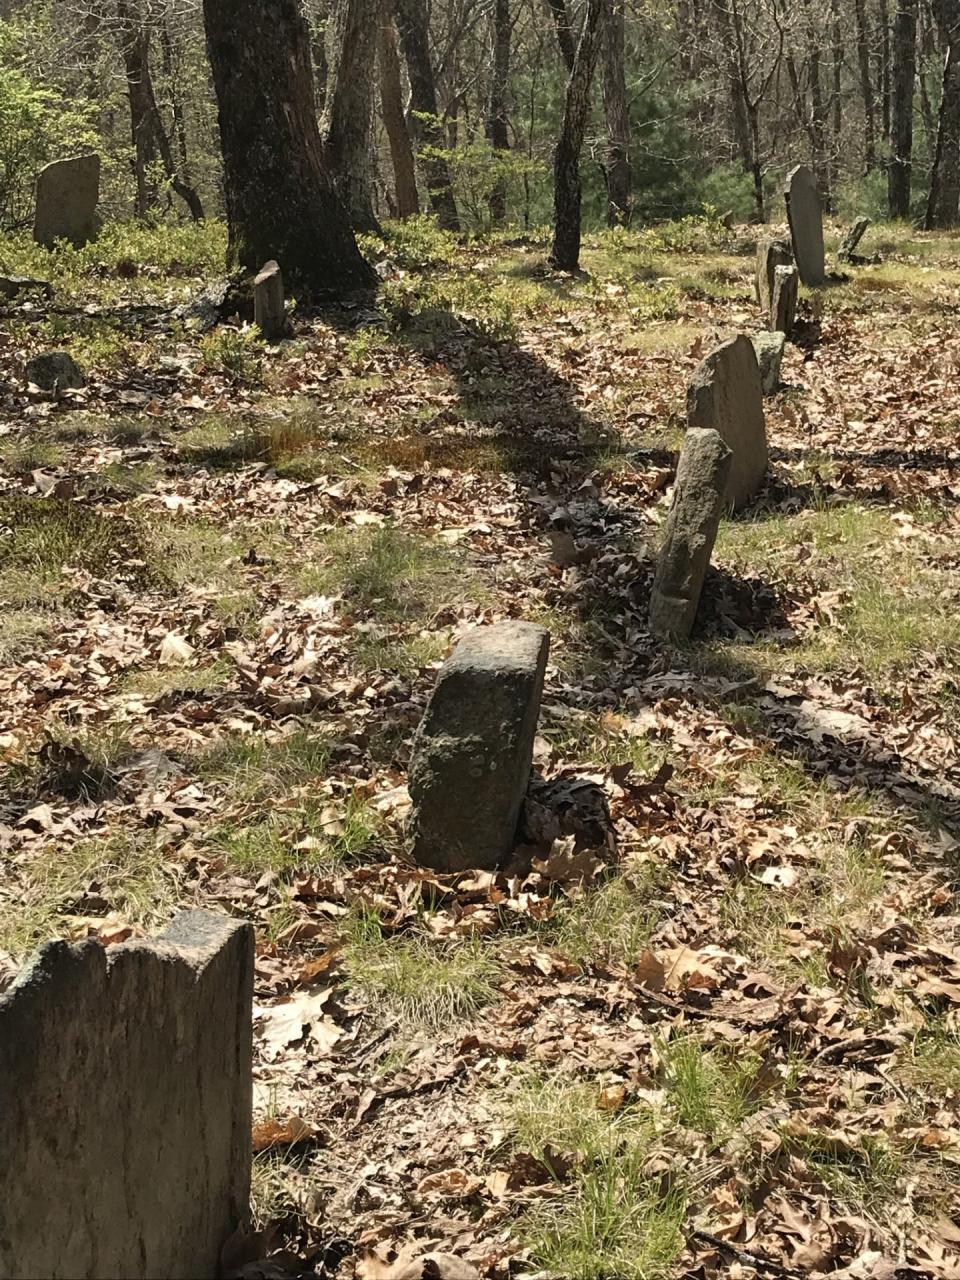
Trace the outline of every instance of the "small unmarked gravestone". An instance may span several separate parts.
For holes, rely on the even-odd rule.
[[[82,373],[70,354],[65,351],[42,352],[28,360],[25,370],[27,381],[46,391],[63,390],[83,387],[84,381]]]
[[[251,1159],[253,929],[248,923],[193,910],[180,915],[160,938],[104,948],[98,942],[46,944],[0,1001],[0,1275],[9,1280],[44,1278],[214,1280],[223,1242],[248,1218]]]
[[[36,206],[33,237],[34,241],[49,248],[59,239],[67,240],[78,248],[95,238],[98,230],[96,212],[99,195],[100,155],[92,154],[55,161],[41,170],[37,179]]]
[[[254,281],[254,320],[263,335],[269,342],[282,338],[286,329],[286,320],[283,283],[280,267],[276,261],[271,260],[263,266]]]
[[[801,282],[807,286],[817,287],[826,284],[822,208],[816,175],[809,167],[800,164],[790,172],[786,180],[785,197],[794,255]]]
[[[778,267],[793,265],[793,256],[789,245],[780,240],[766,237],[758,241],[756,271],[756,293],[763,315],[769,316],[771,309],[775,278],[775,273]]]
[[[795,266],[777,266],[774,275],[773,290],[769,314],[769,328],[775,332],[782,332],[789,336],[792,332],[795,325],[799,291],[799,275]]]
[[[738,510],[755,496],[765,478],[768,456],[761,379],[756,354],[750,338],[741,334],[722,343],[702,361],[690,380],[687,396],[687,426],[716,429],[733,453],[726,496],[727,503]]]
[[[856,251],[870,224],[870,218],[861,215],[856,221],[844,237],[837,255],[841,262],[854,262],[857,257]]]
[[[539,625],[513,621],[476,629],[464,637],[442,669],[414,743],[408,785],[413,806],[410,827],[415,858],[419,864],[446,871],[495,867],[515,846],[521,808],[530,777],[533,749],[549,645],[549,632]]]
[[[765,397],[773,395],[779,387],[781,365],[785,347],[786,335],[781,332],[765,331],[755,334],[752,338],[760,373],[762,392]]]
[[[651,632],[661,639],[681,641],[688,637],[693,627],[720,520],[725,504],[725,497],[733,456],[717,430],[693,428],[686,433],[678,465],[672,502],[667,518],[664,541],[659,555],[650,603],[649,617]]]

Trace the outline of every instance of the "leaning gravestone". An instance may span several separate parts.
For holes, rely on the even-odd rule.
[[[769,328],[775,332],[781,332],[789,336],[795,327],[799,290],[799,276],[796,267],[792,266],[778,266],[775,271],[772,297],[769,314]]]
[[[549,631],[538,625],[513,621],[476,629],[463,638],[442,669],[414,743],[408,785],[413,806],[410,826],[416,862],[440,870],[493,869],[515,846],[521,809],[528,784],[549,644]]]
[[[283,337],[286,326],[283,283],[280,267],[276,261],[272,260],[265,264],[255,278],[253,290],[254,300],[254,317],[255,323],[267,341],[274,341]]]
[[[785,196],[794,256],[801,281],[806,286],[818,287],[826,283],[822,208],[816,176],[810,168],[801,164],[790,172],[786,180]]]
[[[200,911],[183,912],[159,938],[104,948],[98,942],[46,944],[0,1002],[0,1275],[10,1280],[49,1278],[204,1280],[216,1277],[223,1242],[248,1218],[251,1159],[253,929],[249,924]]]
[[[840,261],[851,263],[858,259],[856,251],[870,224],[870,218],[863,216],[858,218],[843,239],[837,256]]]
[[[778,267],[793,266],[793,255],[789,245],[780,240],[769,238],[763,238],[758,242],[756,270],[756,293],[763,314],[768,317],[771,309],[775,280],[775,274]]]
[[[735,509],[741,508],[755,496],[763,481],[767,469],[768,455],[761,380],[756,354],[750,338],[741,334],[722,343],[701,362],[688,384],[687,401],[687,427],[716,429],[734,454],[729,475],[726,502]]]
[[[681,641],[689,637],[694,624],[704,583],[724,506],[733,455],[716,430],[693,428],[686,433],[678,465],[672,502],[667,519],[664,540],[658,559],[649,610],[650,628],[654,635],[664,640]]]
[[[773,395],[779,387],[781,365],[785,347],[786,335],[782,332],[763,331],[752,336],[752,341],[756,355],[761,379],[761,386],[764,397]]]
[[[100,158],[96,153],[52,162],[40,171],[37,182],[35,218],[33,235],[34,241],[50,249],[58,239],[66,240],[79,248],[97,236],[96,208],[99,196]]]

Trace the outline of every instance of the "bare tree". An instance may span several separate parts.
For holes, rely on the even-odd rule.
[[[888,207],[891,218],[908,218],[910,210],[913,139],[913,102],[916,67],[916,20],[917,0],[898,0],[894,23],[890,142],[891,152],[888,173]]]
[[[624,0],[610,0],[606,8],[603,35],[603,95],[607,134],[607,151],[604,168],[607,192],[607,221],[611,227],[629,222],[631,208],[631,168],[629,154],[630,130],[626,83],[625,57]]]
[[[373,209],[371,173],[371,123],[375,66],[382,0],[338,0],[332,11],[332,56],[329,63],[324,112],[321,128],[325,157],[335,187],[356,231],[377,231],[379,225]]]
[[[376,275],[360,255],[345,212],[324,164],[314,99],[308,31],[298,5],[290,0],[203,0],[207,47],[218,104],[229,237],[228,261],[252,272],[274,257],[286,275],[308,291],[341,293],[376,283]]]
[[[393,167],[397,214],[402,219],[420,213],[419,195],[417,189],[413,150],[403,108],[401,69],[393,0],[384,0],[378,35],[378,64],[379,70],[381,111],[391,153]]]
[[[590,91],[598,54],[605,8],[609,0],[588,0],[588,6],[572,69],[568,81],[563,122],[554,157],[554,236],[550,260],[556,267],[571,271],[578,270],[581,238],[581,203],[580,160],[589,106]]]
[[[493,19],[493,53],[490,83],[490,91],[486,130],[488,140],[495,151],[504,152],[510,150],[507,111],[507,93],[509,77],[511,28],[510,0],[494,0]],[[506,216],[506,181],[501,178],[494,187],[490,197],[490,214],[494,224],[502,223]]]
[[[960,219],[960,0],[937,0],[935,11],[945,52],[940,106],[930,189],[925,218],[925,228],[954,226]]]

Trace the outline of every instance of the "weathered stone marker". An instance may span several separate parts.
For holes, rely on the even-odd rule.
[[[96,238],[98,229],[96,211],[99,194],[100,169],[101,164],[99,155],[92,154],[56,161],[44,167],[38,174],[33,241],[50,248],[59,239],[67,240],[78,248]]]
[[[549,631],[538,625],[513,621],[476,629],[463,638],[442,669],[414,743],[408,784],[413,805],[410,827],[415,858],[420,864],[447,871],[495,867],[515,846],[520,813],[531,770],[533,748],[549,646]]]
[[[650,631],[662,640],[680,641],[688,638],[693,627],[724,504],[733,456],[717,430],[692,428],[686,432],[678,465],[673,496],[667,519],[664,540],[658,559],[649,610]]]
[[[789,335],[795,326],[799,291],[799,276],[797,268],[792,266],[777,266],[774,275],[774,283],[769,315],[769,325],[771,330]]]
[[[807,286],[819,287],[826,283],[822,208],[816,176],[810,168],[800,164],[790,172],[786,180],[785,196],[793,250],[801,282]]]
[[[837,255],[840,262],[851,262],[855,260],[857,249],[870,224],[870,219],[865,216],[858,218],[844,237]]]
[[[0,1002],[0,1276],[13,1280],[48,1278],[203,1280],[217,1276],[221,1245],[248,1215],[251,1158],[253,929],[249,924],[203,911],[181,913],[161,937],[104,949],[98,942],[46,944]]]
[[[42,352],[28,360],[25,369],[27,381],[46,391],[63,390],[84,387],[84,379],[80,369],[69,353],[65,351]]]
[[[765,331],[754,335],[752,340],[758,363],[760,373],[762,393],[765,397],[773,395],[778,389],[780,381],[780,371],[785,347],[786,335],[782,332]]]
[[[764,317],[770,315],[775,278],[777,267],[793,265],[793,255],[789,245],[780,240],[764,237],[758,241],[755,285],[757,297]]]
[[[286,330],[286,316],[284,304],[284,291],[281,271],[277,261],[271,260],[263,266],[254,281],[254,320],[263,335],[268,341],[275,341],[283,337]]]
[[[741,334],[722,343],[702,361],[690,380],[687,396],[687,426],[716,429],[733,453],[726,496],[727,504],[739,509],[752,499],[761,486],[766,472],[768,457],[761,379],[756,353],[750,338]]]

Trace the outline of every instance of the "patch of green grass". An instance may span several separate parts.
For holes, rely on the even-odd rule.
[[[838,1137],[826,1131],[814,1130],[800,1138],[787,1137],[787,1148],[798,1155],[827,1189],[831,1197],[844,1207],[860,1213],[877,1214],[898,1200],[898,1182],[905,1174],[907,1162],[903,1154],[895,1148],[885,1134],[859,1134],[855,1140],[845,1135]]]
[[[301,594],[340,594],[355,611],[372,613],[383,619],[403,619],[435,613],[441,606],[464,599],[466,590],[473,585],[465,574],[461,559],[453,552],[421,536],[415,536],[389,525],[385,526],[337,529],[325,539],[323,558],[319,563],[303,567],[296,577]]]
[[[437,1030],[467,1019],[494,1000],[503,969],[486,941],[473,938],[436,942],[415,934],[386,937],[376,916],[359,910],[348,921],[344,956],[348,983],[367,997],[395,1013],[403,1022]]]
[[[330,755],[330,741],[321,730],[297,729],[285,735],[250,734],[221,738],[191,762],[193,769],[198,775],[220,782],[234,798],[249,801],[274,800],[296,787],[305,786],[324,777]]]
[[[716,1142],[723,1142],[759,1105],[762,1094],[758,1087],[762,1062],[759,1054],[741,1045],[722,1044],[710,1049],[693,1036],[681,1036],[662,1045],[659,1054],[663,1078],[670,1103],[681,1125],[696,1130]]]
[[[223,659],[219,659],[213,663],[203,667],[174,670],[164,667],[133,669],[126,673],[123,682],[123,693],[137,694],[150,698],[158,698],[168,694],[210,692],[221,687],[230,680],[233,670],[232,664]]]
[[[394,636],[382,638],[371,635],[355,634],[351,639],[350,648],[352,663],[360,671],[386,671],[409,677],[442,659],[450,649],[449,635],[444,631],[426,632],[412,636]]]
[[[224,825],[213,832],[214,844],[231,867],[243,873],[256,876],[272,871],[285,876],[301,871],[327,871],[349,858],[356,858],[368,851],[377,838],[382,826],[379,814],[362,798],[353,796],[337,814],[329,804],[321,810],[309,803],[298,806],[285,806],[282,815],[244,825]]]
[[[5,605],[28,606],[48,604],[70,588],[63,571],[68,568],[79,569],[97,577],[138,581],[149,580],[151,575],[143,567],[141,530],[132,522],[71,501],[17,496],[0,498],[0,599]],[[131,562],[125,573],[125,561]]]
[[[940,1016],[928,1020],[927,1024],[917,1035],[901,1063],[898,1073],[901,1080],[916,1088],[933,1094],[940,1101],[948,1094],[960,1099],[960,1031],[950,1025]]]
[[[529,1073],[510,1092],[502,1107],[511,1147],[540,1159],[563,1182],[562,1170],[570,1168],[563,1192],[547,1204],[524,1215],[519,1228],[538,1266],[554,1274],[584,1280],[649,1280],[667,1274],[682,1248],[687,1196],[682,1186],[657,1177],[647,1170],[657,1140],[657,1120],[647,1108],[628,1106],[609,1111],[598,1107],[599,1085],[559,1073],[546,1078]]]
[[[47,639],[58,627],[58,615],[52,611],[26,607],[13,609],[4,607],[0,609],[0,664],[14,662],[41,648]],[[0,575],[0,591],[3,590],[3,579]]]
[[[129,922],[150,926],[166,919],[182,899],[176,869],[151,832],[135,831],[44,850],[20,865],[22,890],[16,902],[5,898],[0,913],[0,948],[19,958],[34,947],[70,928],[70,917],[106,914],[100,902]],[[92,909],[86,902],[89,897],[96,901]]]
[[[204,364],[210,371],[230,376],[237,382],[251,384],[259,382],[262,376],[262,364],[263,344],[258,332],[253,329],[243,331],[223,326],[202,337],[199,345]]]
[[[604,958],[629,966],[635,965],[647,947],[652,933],[662,917],[665,905],[663,898],[667,877],[665,870],[651,863],[629,876],[620,876],[561,904],[542,930],[545,939],[568,959],[577,964],[595,962]]]
[[[0,463],[5,470],[14,475],[21,475],[37,470],[60,467],[65,457],[63,449],[53,442],[32,438],[5,439],[0,446]]]

